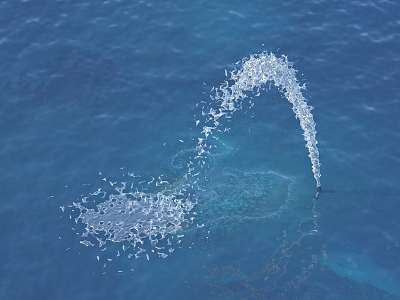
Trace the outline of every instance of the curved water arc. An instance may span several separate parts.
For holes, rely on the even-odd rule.
[[[203,114],[206,118],[202,132],[205,138],[199,138],[198,147],[200,153],[206,152],[209,147],[207,143],[209,136],[218,131],[227,131],[222,128],[224,124],[222,120],[226,118],[230,118],[234,112],[241,109],[243,100],[248,97],[245,92],[253,92],[255,96],[259,96],[260,89],[263,89],[267,82],[273,82],[276,87],[283,93],[286,98],[293,106],[293,110],[297,119],[299,119],[308,150],[311,161],[313,174],[316,181],[317,191],[321,192],[319,152],[317,146],[315,123],[311,112],[313,107],[308,105],[301,91],[305,89],[305,85],[300,85],[296,77],[296,71],[293,67],[293,63],[289,62],[286,56],[276,57],[273,53],[262,52],[264,53],[252,55],[248,58],[243,59],[241,68],[232,71],[230,76],[220,87],[215,89],[215,94],[211,97],[214,103],[218,104],[216,108],[211,107],[206,111],[203,110]],[[233,84],[228,83],[233,80]],[[195,122],[199,124],[200,120]]]
[[[87,246],[92,246],[91,240],[95,239],[101,248],[108,240],[114,243],[126,242],[140,249],[135,256],[147,251],[136,246],[150,241],[152,247],[157,249],[158,240],[168,239],[167,245],[172,246],[168,238],[180,233],[183,225],[193,223],[194,208],[197,203],[191,191],[198,189],[199,181],[205,178],[208,172],[213,166],[212,146],[210,142],[210,138],[218,139],[214,132],[225,132],[223,119],[229,119],[235,111],[242,109],[242,101],[247,97],[246,92],[258,93],[268,82],[272,82],[285,96],[292,104],[295,115],[299,119],[311,160],[312,168],[317,185],[316,199],[320,191],[320,169],[319,154],[317,146],[315,124],[311,110],[301,92],[306,87],[298,84],[295,70],[292,63],[284,56],[278,58],[273,54],[264,52],[242,60],[242,67],[231,72],[231,77],[215,90],[215,94],[211,97],[216,108],[203,109],[204,123],[202,127],[202,137],[199,137],[196,148],[182,150],[172,158],[171,165],[176,169],[182,169],[183,174],[165,190],[156,189],[165,184],[165,180],[159,177],[148,182],[142,181],[137,182],[129,188],[124,181],[108,195],[108,199],[97,205],[95,209],[88,208],[85,201],[86,197],[82,198],[82,203],[74,203],[74,207],[79,209],[79,215],[75,220],[86,224],[86,230],[81,236],[89,239],[81,243]],[[147,191],[142,188],[154,185],[153,190]],[[165,253],[157,252],[158,256],[165,257]],[[99,196],[99,190],[91,195]],[[196,125],[201,123],[197,120]],[[112,188],[114,183],[110,183]]]

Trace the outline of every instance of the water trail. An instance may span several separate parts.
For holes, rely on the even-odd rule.
[[[297,80],[296,75],[297,70],[293,69],[293,63],[289,62],[286,56],[277,57],[271,53],[264,52],[260,54],[256,54],[242,60],[242,67],[231,72],[231,77],[219,87],[215,89],[215,95],[211,97],[216,106],[208,106],[208,111],[203,108],[203,115],[206,119],[202,132],[206,138],[199,138],[198,147],[200,155],[208,150],[210,147],[207,143],[208,137],[217,131],[222,132],[229,130],[221,120],[230,118],[234,112],[242,108],[242,101],[247,97],[246,92],[253,92],[255,96],[259,95],[260,89],[264,89],[267,82],[273,82],[276,87],[281,91],[292,105],[296,118],[300,120],[300,125],[304,132],[304,139],[307,141],[306,146],[308,148],[315,180],[320,192],[321,185],[320,180],[321,175],[320,170],[319,154],[317,146],[315,123],[311,112],[313,107],[308,105],[306,100],[302,94],[302,90],[305,90],[305,85],[300,85]],[[233,80],[233,84],[228,83]],[[201,121],[196,121],[197,125]]]
[[[204,194],[204,183],[214,163],[213,149],[223,144],[212,144],[209,139],[220,140],[215,133],[228,131],[226,119],[230,119],[234,112],[241,109],[243,100],[247,97],[246,92],[252,92],[258,97],[260,89],[265,89],[266,82],[271,81],[293,105],[293,110],[301,125],[311,161],[318,192],[314,198],[318,198],[320,190],[320,167],[316,136],[315,124],[311,110],[301,92],[306,88],[298,83],[295,70],[285,56],[277,57],[271,53],[264,52],[243,59],[241,68],[231,72],[230,78],[215,90],[212,103],[203,107],[202,113],[205,118],[202,125],[202,137],[199,137],[196,148],[183,150],[173,157],[171,164],[173,168],[181,170],[183,174],[173,182],[169,182],[160,176],[145,181],[133,174],[128,173],[133,181],[111,182],[104,178],[104,182],[107,186],[82,197],[80,202],[71,204],[72,209],[77,209],[79,214],[75,219],[76,223],[83,223],[86,227],[81,235],[83,239],[81,243],[87,246],[93,246],[97,243],[100,248],[108,242],[121,243],[124,251],[128,247],[140,249],[134,254],[136,258],[147,250],[138,246],[146,244],[152,252],[164,258],[173,250],[172,241],[180,242],[184,226],[202,226],[203,222],[199,224],[194,220],[200,217],[194,209],[199,198],[196,193],[200,191]],[[219,211],[224,215],[240,215],[242,204],[236,207],[232,201],[228,211]],[[268,177],[269,187],[276,187],[277,178]],[[233,193],[234,189],[220,190],[221,193]],[[215,206],[207,209],[221,210],[221,207]],[[277,212],[285,203],[280,203],[276,210]],[[274,215],[274,211],[268,211],[268,215]],[[202,123],[197,119],[196,125]],[[157,243],[164,239],[162,245]],[[129,253],[128,258],[133,256]],[[148,260],[150,255],[146,254]]]

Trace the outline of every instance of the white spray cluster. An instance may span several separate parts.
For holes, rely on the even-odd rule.
[[[211,122],[212,126],[203,126],[203,132],[205,139],[199,139],[198,148],[201,154],[207,148],[206,139],[210,135],[215,131],[222,131],[220,120],[222,118],[230,118],[233,112],[241,109],[243,99],[247,97],[245,93],[251,91],[258,96],[260,89],[265,89],[264,87],[267,82],[273,82],[276,87],[283,93],[289,102],[293,104],[293,110],[304,132],[304,138],[307,142],[306,147],[308,148],[315,180],[318,188],[320,185],[320,169],[319,154],[317,146],[315,123],[311,111],[313,107],[307,105],[307,101],[303,96],[301,91],[305,89],[305,86],[298,83],[296,76],[296,70],[292,67],[293,63],[289,62],[286,56],[277,57],[273,54],[264,52],[256,55],[251,55],[250,58],[243,59],[241,68],[237,70],[232,71],[229,80],[234,82],[230,86],[227,80],[220,87],[215,90],[215,96],[211,98],[218,104],[218,108],[212,108],[202,114],[207,116],[207,123]]]
[[[90,240],[97,240],[99,247],[102,247],[109,241],[116,243],[122,243],[126,242],[139,249],[135,256],[136,257],[147,250],[139,247],[148,240],[159,256],[164,257],[169,255],[163,252],[167,250],[165,246],[169,248],[168,252],[173,252],[172,243],[175,235],[182,229],[182,225],[189,222],[187,216],[195,206],[195,203],[190,201],[190,193],[189,195],[183,191],[177,191],[171,194],[167,195],[163,192],[151,193],[147,193],[127,188],[125,182],[121,182],[121,187],[115,187],[116,193],[107,194],[106,192],[100,189],[88,197],[84,197],[81,203],[73,203],[73,206],[81,211],[79,215],[75,220],[76,222],[80,221],[86,225],[85,231],[81,236],[88,239],[80,242],[87,246],[95,246]],[[108,196],[107,200],[98,204],[93,208],[88,207],[88,199],[95,197],[104,198]],[[157,245],[159,241],[168,238],[167,244],[162,247]]]

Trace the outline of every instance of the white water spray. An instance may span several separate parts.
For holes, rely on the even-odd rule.
[[[210,108],[209,111],[203,111],[203,115],[207,116],[207,123],[212,122],[211,126],[203,126],[203,132],[205,139],[199,139],[198,147],[201,154],[207,147],[207,137],[217,131],[225,131],[221,129],[222,124],[220,118],[230,118],[233,112],[241,109],[243,99],[248,96],[244,92],[252,91],[258,97],[260,89],[265,89],[265,84],[270,81],[281,91],[292,105],[296,118],[300,120],[300,125],[304,132],[304,139],[307,141],[306,146],[308,149],[318,193],[317,192],[316,199],[321,190],[319,153],[317,146],[315,123],[311,111],[313,107],[307,105],[307,101],[303,96],[301,91],[305,89],[305,85],[300,85],[297,80],[296,75],[297,70],[292,67],[293,63],[289,62],[286,56],[277,57],[273,54],[264,52],[242,60],[242,67],[238,70],[232,71],[229,80],[235,82],[230,85],[226,80],[219,88],[215,89],[215,96],[211,98],[218,104],[217,108]]]
[[[113,191],[107,192],[101,189],[81,199],[81,203],[73,203],[73,207],[79,209],[79,216],[74,220],[78,223],[80,221],[87,226],[81,236],[86,239],[80,243],[89,246],[94,246],[96,241],[101,248],[109,241],[116,243],[124,243],[139,249],[134,255],[137,259],[141,253],[147,251],[137,246],[150,243],[151,251],[164,258],[169,255],[164,251],[173,252],[172,240],[179,244],[182,230],[182,225],[195,223],[196,213],[193,209],[197,203],[197,198],[188,190],[196,192],[199,188],[201,178],[205,179],[210,167],[212,156],[209,151],[213,146],[209,144],[209,136],[218,139],[213,133],[226,131],[223,127],[222,119],[229,119],[234,112],[241,109],[243,100],[247,97],[246,92],[253,92],[258,97],[260,89],[265,89],[265,85],[269,80],[283,93],[289,102],[293,104],[293,110],[303,130],[312,165],[312,169],[317,186],[316,200],[321,191],[319,154],[317,146],[315,124],[311,110],[301,92],[306,86],[300,86],[296,78],[296,71],[285,56],[279,57],[265,52],[242,59],[242,68],[232,71],[229,80],[234,82],[230,86],[227,80],[220,87],[215,89],[215,95],[211,97],[213,101],[207,110],[202,112],[206,119],[202,129],[203,138],[198,138],[197,149],[182,151],[174,157],[173,162],[174,167],[187,166],[187,171],[181,178],[170,183],[169,187],[161,191],[156,189],[166,183],[158,176],[158,180],[131,182],[130,187],[123,181],[114,188],[115,183],[109,182]],[[142,186],[153,186],[153,190],[146,193]],[[97,203],[93,209],[88,203],[88,198],[93,202]],[[159,240],[168,240],[162,245],[158,244]],[[197,120],[196,125],[201,123]],[[127,247],[123,246],[124,252]]]

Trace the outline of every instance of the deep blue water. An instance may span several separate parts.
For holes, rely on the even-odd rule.
[[[121,1],[98,2],[60,1],[4,1],[0,4],[0,230],[0,299],[276,299],[400,299],[400,120],[400,56],[400,4],[395,1],[198,1]],[[232,71],[238,60],[263,51],[271,51],[278,56],[284,54],[293,62],[300,82],[308,84],[304,95],[315,108],[313,112],[317,126],[323,191],[316,205],[318,234],[305,236],[285,254],[279,247],[285,239],[289,244],[300,240],[297,229],[310,230],[310,222],[300,223],[311,215],[315,185],[302,131],[289,103],[274,89],[254,98],[255,108],[237,113],[232,119],[230,131],[219,135],[224,145],[214,159],[207,177],[215,183],[204,184],[196,212],[210,223],[200,230],[195,223],[182,229],[183,240],[168,257],[129,258],[118,243],[108,243],[105,252],[98,247],[86,247],[80,243],[84,225],[73,222],[78,213],[69,206],[105,184],[103,178],[113,182],[126,181],[128,171],[139,174],[147,181],[152,177],[179,178],[172,162],[175,155],[194,148],[201,129],[194,124],[201,114],[201,101],[210,102],[210,90],[225,81],[225,70]],[[228,188],[220,189],[215,182],[224,182]],[[279,213],[267,218],[256,218],[267,213]],[[251,198],[255,190],[262,190],[261,195]],[[270,267],[278,265],[277,273]]]

